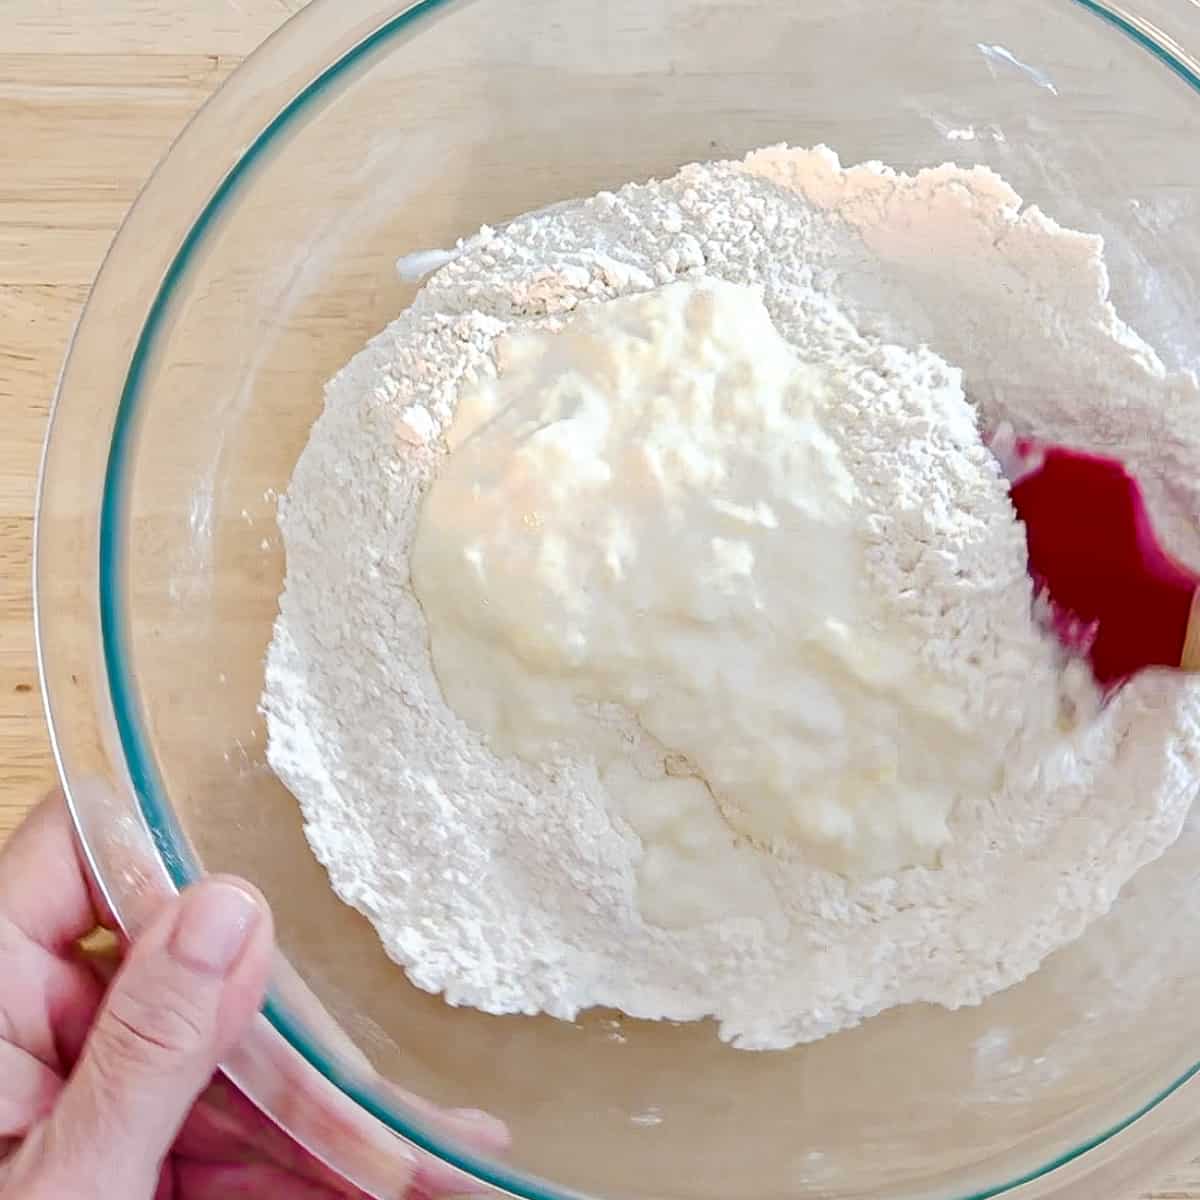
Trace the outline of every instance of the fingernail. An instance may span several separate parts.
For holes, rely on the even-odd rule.
[[[236,884],[219,880],[210,880],[197,885],[185,893],[170,943],[170,952],[175,959],[192,969],[206,974],[221,975],[228,973],[245,947],[261,916],[261,910],[255,898]]]
[[[472,1108],[456,1108],[448,1111],[448,1117],[472,1127],[472,1135],[478,1140],[504,1148],[508,1146],[510,1139],[507,1125],[501,1120],[488,1112]]]
[[[449,1115],[457,1119],[473,1123],[482,1123],[491,1124],[496,1120],[488,1113],[482,1110],[473,1108],[454,1108],[449,1110]]]

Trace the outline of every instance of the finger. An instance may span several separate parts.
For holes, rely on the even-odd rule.
[[[340,1104],[326,1095],[315,1123],[327,1138],[335,1140],[348,1161],[387,1162],[388,1166],[372,1168],[372,1179],[389,1181],[390,1194],[406,1194],[406,1186],[421,1197],[459,1191],[471,1181],[460,1171],[407,1147],[397,1153],[402,1143],[381,1125],[363,1123],[361,1110],[343,1096]],[[195,1156],[212,1155],[237,1129],[251,1135],[243,1144],[246,1153],[275,1163],[340,1192],[345,1186],[335,1174],[262,1114],[230,1084],[220,1080],[208,1094],[205,1115],[193,1114],[181,1136]],[[512,1142],[506,1125],[495,1117],[475,1109],[444,1109],[416,1095],[390,1085],[388,1095],[409,1108],[427,1124],[479,1153],[496,1154],[506,1151]],[[375,1074],[368,1059],[284,959],[277,957],[274,978],[281,979],[294,1011],[343,1060],[366,1075]],[[294,1099],[294,1105],[285,1104],[277,1114],[286,1126],[303,1130],[313,1126],[307,1064],[285,1055],[277,1063],[281,1076],[291,1084],[283,1092]],[[218,1126],[222,1117],[227,1122],[223,1133]],[[210,1110],[214,1106],[224,1111],[218,1114]]]
[[[5,1041],[15,1044],[64,1076],[78,1055],[82,1038],[94,1017],[101,995],[101,987],[97,980],[77,962],[58,956],[32,941],[10,921],[0,915],[0,959],[7,979],[19,981],[19,986],[0,987],[0,1030]]]
[[[88,1035],[94,1024],[104,996],[104,987],[86,966],[76,961],[57,960],[57,968],[52,974],[47,992],[46,1005],[52,1028],[56,1053],[55,1060],[64,1074],[68,1074],[80,1057]]]
[[[328,1189],[337,1196],[357,1196],[361,1194],[295,1142],[228,1081],[219,1075],[189,1116],[175,1144],[177,1154],[198,1162],[269,1162]],[[478,1152],[494,1154],[504,1152],[511,1142],[507,1127],[495,1117],[474,1109],[441,1110],[426,1104],[428,1120],[444,1134]],[[420,1197],[465,1194],[478,1189],[466,1175],[446,1164],[424,1154],[418,1156],[409,1195]]]
[[[98,917],[85,865],[62,793],[55,791],[45,798],[8,841],[0,855],[0,912],[31,940],[59,954],[97,926]]]
[[[430,1123],[448,1138],[459,1141],[470,1150],[484,1154],[499,1154],[508,1149],[511,1139],[506,1124],[488,1113],[473,1109],[449,1109],[430,1117]],[[426,1154],[419,1161],[412,1192],[418,1197],[443,1197],[463,1195],[484,1190],[475,1180],[450,1164]]]
[[[87,1036],[94,1022],[103,997],[103,988],[93,975],[78,962],[54,957],[38,947],[30,947],[35,957],[26,959],[27,971],[22,977],[23,996],[14,995],[2,1005],[12,1018],[16,1042],[65,1076],[78,1059]]]
[[[406,1104],[415,1109],[428,1127],[452,1143],[456,1141],[468,1150],[485,1155],[502,1155],[511,1146],[511,1135],[505,1122],[488,1113],[474,1108],[442,1108],[409,1092],[393,1087],[390,1091]],[[417,1200],[433,1197],[465,1196],[482,1188],[470,1175],[429,1153],[421,1153],[418,1157],[410,1195]]]
[[[347,1196],[363,1196],[359,1193],[335,1192],[319,1184],[298,1177],[287,1171],[265,1163],[237,1165],[184,1161],[174,1165],[178,1192],[189,1200],[265,1200],[270,1197],[291,1200],[342,1200]]]
[[[62,1078],[36,1057],[14,1045],[0,1042],[0,1139],[24,1137],[38,1122],[46,1118],[58,1098],[63,1086]]]
[[[491,1153],[502,1153],[511,1146],[511,1138],[507,1125],[500,1119],[485,1111],[473,1108],[444,1108],[414,1093],[386,1082],[386,1096],[401,1106],[413,1110],[417,1118],[440,1133],[467,1143],[471,1148]]]
[[[364,1195],[335,1171],[320,1161],[269,1118],[235,1086],[222,1076],[218,1076],[200,1104],[192,1111],[176,1143],[176,1151],[192,1161],[262,1163],[284,1170],[291,1176],[320,1186],[331,1196],[356,1198]],[[407,1171],[395,1190],[396,1195],[403,1194],[409,1177]],[[353,1135],[340,1138],[343,1151],[353,1144]]]
[[[502,1153],[511,1147],[511,1137],[508,1127],[503,1121],[489,1113],[476,1109],[459,1108],[446,1110],[435,1120],[443,1131],[467,1143],[471,1148],[488,1153]]]
[[[241,1035],[261,1005],[271,958],[272,926],[265,900],[247,884],[216,877],[194,886],[167,906],[133,946],[115,978],[77,1066],[48,1125],[42,1150],[52,1177],[74,1197],[152,1194],[161,1163],[193,1104],[208,1083],[218,1061]]]

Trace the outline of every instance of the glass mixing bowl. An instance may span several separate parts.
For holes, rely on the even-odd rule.
[[[61,773],[93,867],[122,924],[135,933],[158,898],[209,870],[242,873],[263,888],[277,914],[281,952],[266,1012],[228,1070],[271,1115],[367,1190],[388,1194],[413,1143],[494,1186],[537,1200],[569,1196],[736,1200],[1118,1195],[1200,1128],[1188,1080],[1199,1062],[1200,834],[1192,832],[1126,890],[1113,914],[1028,981],[971,1010],[904,1007],[822,1042],[783,1053],[741,1053],[719,1043],[710,1024],[644,1023],[597,1011],[574,1023],[455,1010],[408,984],[362,917],[336,900],[305,842],[296,805],[266,765],[258,695],[284,563],[273,511],[322,402],[322,382],[412,298],[393,261],[551,202],[778,141],[832,144],[848,162],[873,157],[908,170],[947,159],[988,164],[1063,223],[1105,235],[1116,302],[1171,364],[1195,364],[1200,231],[1200,68],[1182,47],[1200,45],[1200,11],[1191,0],[1141,0],[1136,11],[1085,0],[456,0],[318,0],[273,37],[225,86],[181,136],[130,214],[97,281],[64,370],[46,455],[38,525],[37,610],[44,685]],[[471,1151],[440,1124],[429,1104],[483,1107],[508,1121],[514,1145],[505,1159]]]

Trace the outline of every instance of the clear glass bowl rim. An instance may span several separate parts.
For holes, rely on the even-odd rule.
[[[101,646],[112,719],[138,806],[173,885],[180,890],[204,875],[178,823],[157,770],[142,717],[122,616],[126,602],[123,551],[126,481],[136,444],[137,417],[143,378],[160,332],[168,321],[171,301],[203,243],[255,165],[304,113],[367,58],[433,11],[450,5],[454,0],[417,0],[388,17],[311,78],[258,133],[223,177],[186,231],[158,286],[135,342],[116,410],[100,506],[99,525],[99,606]],[[288,1012],[272,988],[263,1010],[269,1025],[320,1075],[401,1138],[501,1191],[531,1200],[559,1200],[576,1193],[475,1156],[438,1135],[414,1114],[356,1077]],[[1159,28],[1101,0],[1068,0],[1098,17],[1159,61],[1200,95],[1200,64]],[[1143,1119],[1200,1072],[1198,1060],[1152,1099],[1125,1118],[1028,1173],[959,1199],[987,1200],[1039,1180],[1100,1147]],[[42,622],[38,620],[38,655],[52,741],[79,832],[87,848],[88,834],[71,797],[71,780],[66,777],[47,682]],[[35,610],[39,611],[36,557],[45,535],[41,519],[45,499],[46,463],[60,405],[65,368],[51,410],[38,490],[35,562]],[[334,7],[339,0],[314,0],[309,9]],[[93,316],[90,296],[78,328]],[[289,37],[291,20],[271,40]],[[111,255],[101,267],[101,274],[111,268]],[[126,217],[126,224],[141,202],[140,197]],[[78,329],[67,356],[74,352]]]

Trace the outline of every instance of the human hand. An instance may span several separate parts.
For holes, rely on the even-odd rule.
[[[262,895],[241,881],[213,877],[166,905],[132,947],[108,988],[77,949],[78,940],[109,920],[90,884],[63,800],[52,795],[35,811],[0,854],[0,1200],[218,1200],[331,1200],[362,1195],[301,1149],[214,1070],[243,1033],[261,1005],[270,964],[274,928]],[[496,1127],[474,1114],[461,1114],[464,1123],[476,1122],[481,1144],[497,1141]],[[397,1194],[437,1190],[419,1176],[397,1182]]]

